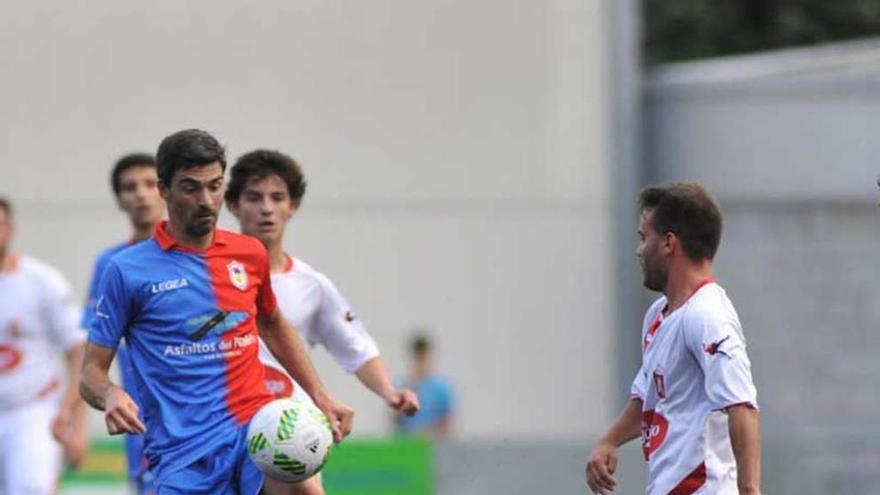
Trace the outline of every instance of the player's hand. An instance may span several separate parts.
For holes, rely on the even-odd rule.
[[[339,443],[351,432],[353,424],[354,410],[345,404],[335,399],[327,394],[322,393],[316,395],[313,399],[316,405],[325,415],[329,420],[335,443]]]
[[[52,422],[52,433],[55,440],[59,442],[63,449],[65,460],[74,468],[78,467],[84,459],[88,451],[89,441],[88,434],[84,426],[76,420],[76,416],[68,407],[62,407]]]
[[[105,396],[105,421],[109,435],[115,435],[124,433],[137,434],[141,434],[146,432],[146,427],[140,420],[138,416],[138,407],[128,394],[118,387],[112,386],[107,392]]]
[[[616,481],[613,476],[617,466],[618,458],[617,447],[612,444],[600,441],[593,450],[586,467],[586,480],[589,487],[594,493],[602,495],[612,492],[616,485]]]
[[[418,412],[420,408],[420,404],[417,396],[411,389],[401,389],[399,390],[395,390],[386,400],[389,406],[398,412],[407,416],[411,416]]]

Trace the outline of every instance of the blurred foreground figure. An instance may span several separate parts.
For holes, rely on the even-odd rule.
[[[126,155],[118,160],[111,171],[110,183],[119,208],[128,216],[132,230],[128,240],[112,246],[101,252],[95,261],[88,297],[82,321],[82,327],[88,329],[95,314],[94,310],[98,299],[98,286],[105,268],[112,257],[121,251],[151,237],[165,213],[165,205],[158,191],[158,179],[154,157],[148,154],[135,153]],[[125,449],[128,477],[137,495],[151,495],[155,493],[152,480],[143,451],[143,436],[139,435],[125,434]],[[124,343],[120,343],[116,357],[122,380],[123,388],[142,410],[141,403],[135,387],[131,360]],[[142,412],[139,417],[143,420]]]
[[[10,247],[13,230],[12,205],[0,197],[0,494],[53,494],[61,472],[63,458],[76,467],[87,453],[88,439],[85,424],[85,405],[78,395],[79,370],[82,360],[85,335],[78,325],[79,311],[73,301],[70,285],[57,270],[38,260],[12,252]],[[67,370],[66,383],[61,383],[65,376],[57,364],[60,353],[64,355]]]
[[[712,277],[712,262],[720,242],[722,223],[720,211],[702,187],[693,183],[676,183],[668,185],[645,188],[640,194],[639,245],[637,251],[645,288],[664,294],[647,310],[642,331],[642,364],[631,388],[631,399],[615,422],[594,448],[586,468],[587,483],[593,492],[603,494],[614,490],[619,446],[640,436],[649,471],[647,493],[653,495],[705,493],[718,494],[760,494],[760,446],[758,409],[745,341],[737,315],[725,292]]]
[[[381,398],[388,406],[404,415],[413,415],[420,406],[415,394],[411,390],[395,388],[375,342],[349,304],[329,278],[300,259],[286,253],[282,245],[287,224],[297,213],[306,189],[306,182],[301,167],[290,157],[277,151],[256,150],[241,156],[231,170],[230,183],[225,195],[228,207],[238,220],[242,233],[259,239],[268,250],[272,286],[283,314],[295,327],[310,346],[322,345],[343,369],[356,375],[363,384]],[[266,384],[276,397],[290,397],[309,402],[313,401],[298,383],[294,382],[261,340],[259,357],[266,367]],[[296,485],[295,493],[299,495],[324,495],[319,474]]]
[[[433,347],[429,338],[425,335],[419,335],[413,338],[410,347],[411,369],[406,385],[416,391],[422,409],[412,417],[406,417],[398,414],[395,418],[395,428],[400,433],[421,435],[436,439],[441,439],[450,435],[454,409],[454,397],[452,389],[446,380],[433,371]]]
[[[124,250],[110,258],[100,282],[84,360],[80,391],[89,404],[103,412],[109,434],[144,434],[144,449],[159,495],[188,493],[254,495],[263,488],[270,494],[283,493],[277,483],[266,479],[247,454],[246,430],[255,412],[273,399],[264,384],[264,369],[258,358],[258,337],[262,337],[269,349],[306,390],[328,418],[337,442],[350,432],[354,411],[333,398],[322,385],[290,324],[281,316],[271,287],[268,258],[264,247],[255,239],[215,228],[223,197],[225,150],[211,134],[192,128],[172,134],[162,141],[156,155],[159,191],[167,206],[169,220],[158,225],[153,238]],[[135,385],[144,408],[141,422],[138,405],[107,377],[110,364],[123,336],[132,362]]]

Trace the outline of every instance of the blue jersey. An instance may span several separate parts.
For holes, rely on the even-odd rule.
[[[273,399],[263,383],[263,368],[259,363],[256,317],[276,312],[276,301],[270,285],[268,256],[262,244],[256,239],[221,230],[215,230],[213,243],[206,251],[196,251],[179,245],[166,231],[167,221],[157,228],[155,237],[116,254],[108,263],[100,283],[88,340],[96,345],[114,349],[125,337],[132,365],[134,387],[139,394],[146,427],[145,451],[150,467],[160,484],[165,476],[208,455],[217,455],[218,446],[234,442],[257,409]]]
[[[101,252],[96,259],[89,288],[88,297],[83,313],[81,327],[85,329],[89,329],[95,314],[94,308],[98,298],[99,283],[106,267],[111,258],[123,250],[133,245],[132,242],[124,242],[112,246]],[[141,485],[146,473],[145,459],[143,453],[143,436],[126,434],[124,439],[128,475],[129,479],[136,484]],[[118,349],[116,359],[119,366],[123,387],[140,408],[141,403],[133,383],[132,365],[125,346],[121,345]],[[143,420],[142,411],[140,412],[141,420]]]
[[[432,427],[451,415],[454,407],[454,400],[451,388],[445,380],[437,376],[430,376],[410,386],[419,398],[420,410],[412,417],[402,416],[397,420],[397,427],[400,432],[409,433],[415,433]]]

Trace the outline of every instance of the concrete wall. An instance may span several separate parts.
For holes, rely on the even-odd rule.
[[[152,150],[170,132],[195,125],[212,131],[227,145],[231,158],[257,146],[278,147],[298,157],[309,176],[310,190],[286,246],[332,277],[347,295],[378,340],[393,371],[404,373],[404,343],[412,324],[434,327],[439,345],[438,366],[456,386],[461,405],[456,427],[462,437],[566,436],[596,433],[610,417],[611,286],[608,2],[502,0],[422,2],[237,2],[121,2],[101,0],[87,3],[17,3],[0,6],[0,58],[4,65],[0,128],[1,194],[11,195],[19,209],[18,248],[60,266],[82,296],[93,256],[102,248],[125,237],[128,228],[115,210],[107,185],[109,167],[117,155],[132,149]],[[332,390],[358,408],[357,432],[370,434],[385,432],[386,414],[379,403],[319,353],[316,361]]]
[[[877,422],[880,410],[871,390],[880,378],[880,335],[877,330],[880,319],[880,263],[880,234],[876,184],[880,144],[875,135],[880,112],[880,41],[865,42],[665,67],[649,75],[646,154],[653,180],[663,181],[687,178],[702,182],[715,194],[725,215],[725,232],[716,265],[719,282],[726,287],[742,319],[759,393],[764,429],[765,493],[878,493],[880,437]]]

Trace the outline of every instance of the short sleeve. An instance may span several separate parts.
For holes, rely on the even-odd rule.
[[[746,347],[738,322],[730,318],[720,318],[705,314],[697,314],[688,320],[686,344],[689,351],[697,361],[704,372],[705,380],[705,391],[713,410],[722,410],[734,405],[747,404],[757,408],[756,392],[751,373],[751,365],[746,352]]]
[[[86,301],[82,314],[81,327],[85,329],[89,329],[91,321],[94,316],[94,309],[97,301],[99,285],[102,273],[106,265],[106,257],[103,252],[95,261]]]
[[[321,286],[322,298],[316,315],[314,328],[309,338],[324,346],[342,368],[351,373],[356,371],[368,361],[379,355],[378,348],[374,340],[367,332],[365,327],[351,307],[332,282],[324,276],[318,275],[318,279]]]
[[[125,285],[121,270],[115,262],[111,260],[105,269],[98,286],[97,297],[94,309],[94,317],[90,323],[88,341],[103,347],[116,348],[129,326],[132,316],[133,301]]]
[[[451,415],[455,408],[455,397],[449,384],[444,381],[438,384],[438,396],[440,399],[438,407],[438,411],[441,417],[446,417]]]
[[[647,376],[641,367],[640,367],[632,383],[630,391],[630,399],[638,399],[644,401],[647,393]]]
[[[51,272],[45,277],[43,306],[48,328],[56,345],[65,351],[84,342],[85,336],[83,329],[79,326],[81,313],[73,298],[72,290],[68,282],[60,273]]]

